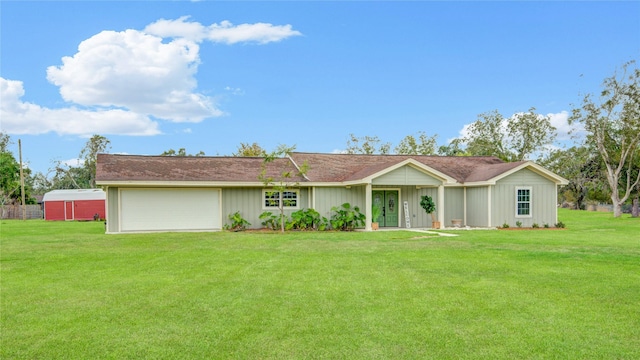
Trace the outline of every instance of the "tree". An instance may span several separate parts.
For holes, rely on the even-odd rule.
[[[390,154],[391,145],[389,142],[380,144],[381,140],[376,136],[366,136],[359,138],[354,135],[355,134],[350,134],[350,138],[347,142],[347,146],[346,153],[351,154]]]
[[[19,164],[11,153],[7,151],[2,151],[0,154],[0,197],[1,205],[14,204],[18,202],[21,197],[20,187]]]
[[[285,219],[284,210],[286,201],[283,197],[283,193],[293,187],[297,187],[299,183],[298,179],[305,176],[309,169],[306,161],[298,168],[294,171],[291,166],[291,162],[287,161],[278,162],[281,158],[288,157],[295,149],[295,145],[290,147],[280,144],[276,150],[263,156],[263,161],[261,165],[261,171],[258,178],[265,186],[273,188],[273,193],[278,195],[277,204],[280,214],[281,232],[284,233]]]
[[[631,194],[632,202],[632,207],[631,211],[632,217],[640,217],[640,182],[638,182],[635,187],[635,195]],[[640,145],[636,150],[636,154],[634,157],[635,161],[634,170],[636,176],[640,176]],[[634,174],[632,172],[631,177],[633,178]]]
[[[541,160],[541,164],[550,170],[569,180],[569,184],[561,190],[565,196],[566,200],[574,202],[576,209],[584,210],[586,201],[589,200],[589,191],[601,187],[602,180],[600,168],[601,162],[598,154],[593,148],[585,146],[574,147],[564,150],[555,150],[550,152],[545,158]]]
[[[5,152],[9,152],[8,148],[11,143],[10,136],[7,134],[1,131],[0,132],[0,152],[4,153]]]
[[[255,142],[251,144],[245,143],[241,143],[238,147],[236,152],[232,154],[232,156],[241,157],[263,157],[266,155],[266,151],[257,143]]]
[[[87,170],[89,178],[89,188],[95,188],[96,164],[98,154],[106,152],[110,149],[110,140],[103,136],[95,134],[88,140],[84,147],[81,151],[79,157],[84,160],[83,167]]]
[[[395,148],[395,153],[399,154],[412,155],[432,155],[436,153],[436,143],[437,135],[427,136],[425,132],[421,131],[418,134],[418,140],[412,135],[406,136]]]
[[[514,156],[515,161],[521,161],[526,159],[535,152],[543,148],[544,146],[552,143],[556,136],[556,128],[551,125],[551,121],[549,116],[545,116],[535,113],[536,108],[531,107],[527,112],[514,114],[507,122],[507,127],[510,144],[510,148]]]
[[[50,182],[50,189],[84,189],[93,188],[90,183],[91,177],[87,168],[83,166],[78,166],[76,167],[67,165],[61,161],[55,161],[53,169],[50,169],[54,174]]]
[[[455,138],[448,143],[450,144],[445,145],[441,145],[438,149],[438,155],[445,156],[467,156],[469,155],[464,147],[464,139],[460,138]]]
[[[28,179],[32,187],[34,194],[39,194],[41,195],[53,189],[53,183],[44,173],[40,172],[36,172],[36,173]]]
[[[607,181],[610,186],[614,217],[619,217],[622,212],[622,206],[630,196],[633,190],[640,182],[640,172],[634,175],[634,165],[640,140],[640,69],[634,66],[636,62],[629,62],[623,65],[620,73],[616,72],[610,77],[603,80],[603,87],[598,100],[591,93],[584,96],[581,107],[574,109],[570,118],[570,123],[579,123],[583,125],[587,135],[586,141],[595,145],[605,165]]]
[[[199,153],[193,154],[189,154],[187,153],[185,148],[180,148],[177,152],[173,149],[170,149],[160,154],[160,156],[197,156],[195,157],[201,156],[205,156],[205,153],[202,151],[197,152]]]
[[[18,204],[22,202],[22,194],[20,180],[20,165],[8,148],[11,143],[10,135],[0,132],[0,206],[11,204]],[[31,204],[36,202],[31,195],[31,187],[27,183],[24,190],[25,194],[25,204]],[[31,173],[29,168],[23,169],[25,178],[28,178]]]
[[[505,118],[496,110],[479,115],[479,119],[467,127],[468,134],[463,139],[467,146],[466,150],[470,155],[479,156],[495,156],[505,161],[521,161],[526,159],[531,155],[553,141],[556,135],[556,129],[551,124],[549,117],[535,113],[535,108],[530,108],[527,112],[514,114],[511,118]]]
[[[504,124],[506,121],[498,111],[494,111],[480,114],[478,119],[467,128],[468,135],[463,138],[466,145],[466,149],[471,155],[478,156],[495,156],[506,161],[511,161],[511,155],[506,146],[507,144],[505,138]]]

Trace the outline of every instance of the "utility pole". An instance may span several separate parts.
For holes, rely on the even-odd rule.
[[[22,216],[23,220],[26,220],[26,212],[25,195],[24,176],[23,167],[22,156],[21,141],[22,140],[18,139],[19,152],[20,164],[20,177],[21,189],[22,211]]]

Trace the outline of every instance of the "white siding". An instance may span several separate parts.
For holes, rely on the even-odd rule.
[[[329,188],[323,187],[318,187],[314,189],[315,195],[315,210],[328,219],[331,217],[332,213],[331,208],[335,206],[340,206],[344,203],[349,203],[353,206],[357,206],[360,208],[360,212],[365,213],[365,186],[354,186],[349,188],[341,187],[333,187]]]
[[[403,201],[406,200],[409,202],[409,209],[411,220],[411,226],[414,228],[430,228],[432,225],[432,220],[431,215],[426,213],[424,209],[420,205],[421,197],[425,195],[431,196],[436,204],[438,201],[438,188],[434,187],[417,189],[413,186],[403,188]],[[404,228],[404,221],[402,224]],[[437,209],[438,212],[441,209]],[[402,219],[404,220],[404,214]]]
[[[467,189],[467,225],[474,227],[484,227],[489,226],[488,221],[488,187],[472,187]]]
[[[443,182],[411,166],[407,165],[380,176],[380,177],[373,179],[372,184],[377,185],[387,185],[391,186],[404,185],[439,185]]]
[[[119,220],[118,209],[120,208],[119,203],[119,193],[118,188],[109,187],[107,191],[108,194],[106,202],[107,209],[106,210],[107,232],[119,232]]]
[[[445,188],[445,221],[443,225],[447,227],[451,226],[451,219],[464,219],[464,189],[460,187],[456,187],[454,188]]]
[[[247,228],[262,228],[261,221],[258,217],[265,211],[269,211],[273,214],[279,214],[279,209],[277,208],[267,210],[263,209],[264,198],[263,193],[264,188],[247,188],[228,188],[222,189],[222,211],[223,223],[231,223],[228,219],[228,215],[239,211],[242,217],[252,224]],[[295,188],[299,193],[298,201],[299,209],[285,209],[285,215],[288,217],[293,212],[311,207],[308,200],[309,188]]]
[[[522,222],[522,227],[530,227],[535,223],[541,227],[545,224],[554,225],[557,221],[557,208],[556,199],[557,189],[555,183],[526,168],[497,182],[493,194],[493,208],[494,222],[496,226],[500,226],[505,222],[512,227],[516,226],[516,221]],[[515,214],[516,210],[516,204],[515,191],[516,187],[531,187],[531,218],[516,218]]]

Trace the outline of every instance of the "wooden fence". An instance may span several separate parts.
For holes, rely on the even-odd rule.
[[[0,218],[5,219],[23,219],[22,210],[23,209],[21,205],[6,205],[1,207]],[[26,205],[26,219],[44,219],[44,213],[40,205]]]

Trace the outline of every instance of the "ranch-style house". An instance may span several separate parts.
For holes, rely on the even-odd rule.
[[[451,226],[452,220],[470,227],[496,227],[506,223],[514,227],[517,221],[526,227],[536,224],[557,224],[557,187],[569,183],[565,179],[530,161],[504,162],[495,157],[456,157],[400,155],[329,154],[296,152],[267,164],[267,175],[277,176],[284,168],[296,174],[302,164],[308,164],[306,175],[290,179],[296,184],[283,193],[287,214],[300,209],[313,208],[325,217],[331,218],[331,208],[346,203],[359,207],[366,216],[365,230],[371,230],[372,203],[382,204],[383,213],[378,220],[381,228],[432,228],[432,218],[420,206],[421,195],[430,195],[436,203],[435,217],[442,227]],[[229,215],[237,211],[256,228],[262,227],[259,215],[265,211],[278,212],[279,196],[258,179],[263,167],[263,157],[186,157],[98,154],[96,182],[106,190],[107,233],[158,231],[213,231],[222,229]]]

